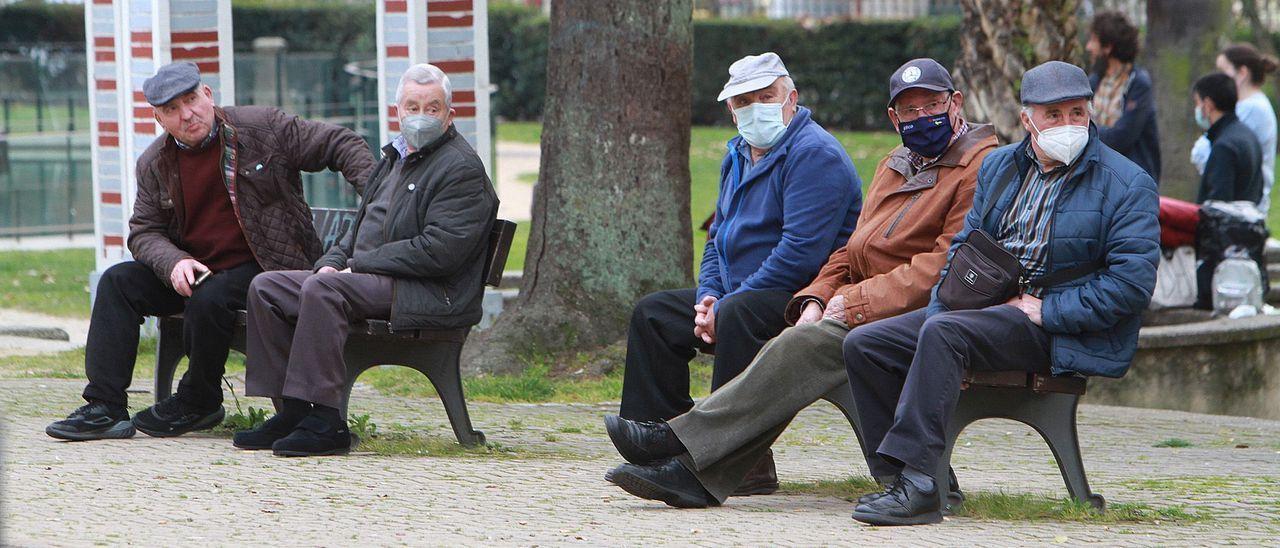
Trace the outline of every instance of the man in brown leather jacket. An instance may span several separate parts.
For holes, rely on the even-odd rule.
[[[132,437],[137,429],[154,436],[173,436],[218,425],[223,419],[221,380],[232,337],[237,310],[244,308],[250,280],[264,270],[309,268],[322,252],[302,190],[300,171],[335,170],[360,190],[374,162],[365,140],[349,130],[330,124],[302,120],[270,107],[215,107],[211,88],[201,83],[197,67],[188,61],[166,65],[143,84],[144,94],[165,132],[137,159],[137,191],[127,244],[134,260],[113,265],[99,279],[87,342],[85,365],[89,383],[82,396],[88,403],[45,430],[56,439],[81,440]],[[190,363],[175,394],[129,418],[126,391],[131,381],[139,337],[138,325],[145,316],[184,314],[183,343]]]
[[[833,253],[814,281],[796,294],[787,307],[786,319],[794,325],[767,344],[743,373],[683,414],[665,423],[642,423],[611,416],[605,420],[611,440],[629,462],[611,470],[605,478],[634,495],[680,507],[701,507],[720,504],[735,490],[799,411],[848,381],[841,345],[853,327],[924,307],[945,262],[951,239],[962,227],[971,205],[981,161],[998,143],[992,126],[969,124],[961,116],[964,95],[954,89],[946,69],[931,59],[916,59],[901,66],[890,79],[889,118],[905,143],[880,161],[856,228],[845,246]]]

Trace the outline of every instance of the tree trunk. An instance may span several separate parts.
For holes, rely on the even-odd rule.
[[[1161,194],[1187,200],[1194,200],[1200,177],[1189,160],[1190,147],[1203,131],[1194,122],[1191,100],[1192,86],[1199,77],[1214,70],[1215,57],[1232,22],[1231,0],[1163,0],[1147,4],[1147,37],[1143,55],[1147,68],[1152,74],[1157,104],[1157,113],[1162,161]]]
[[[556,0],[552,5],[540,174],[534,195],[532,228],[518,303],[469,344],[463,360],[470,371],[505,372],[519,370],[534,360],[614,343],[623,336],[634,303],[645,294],[661,289],[690,286],[692,269],[689,162],[692,53],[692,0]]]
[[[1025,135],[1019,119],[1019,101],[1018,91],[1023,73],[1030,68],[1050,60],[1061,60],[1078,64],[1083,49],[1078,40],[1077,13],[1080,6],[1080,0],[961,0],[964,13],[961,37],[961,53],[953,72],[956,87],[966,94],[966,116],[972,120],[992,123],[1004,143],[1019,140]]]

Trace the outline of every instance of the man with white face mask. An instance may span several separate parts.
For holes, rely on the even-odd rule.
[[[483,253],[499,203],[479,156],[453,126],[450,79],[438,68],[428,63],[413,66],[402,76],[396,96],[401,134],[383,149],[384,156],[371,173],[354,226],[313,266],[313,270],[273,272],[255,277],[249,289],[246,365],[246,394],[281,399],[280,411],[258,429],[236,433],[233,445],[246,450],[270,449],[279,456],[335,455],[349,452],[352,443],[341,409],[346,376],[343,350],[351,323],[368,319],[388,319],[395,330],[427,328],[444,329],[471,327],[481,319]]]
[[[689,394],[689,361],[700,350],[714,353],[713,391],[743,371],[764,344],[788,326],[783,314],[794,293],[812,280],[832,252],[842,247],[853,231],[861,206],[861,184],[852,162],[838,141],[811,119],[811,111],[798,105],[799,94],[780,58],[771,52],[736,60],[729,69],[730,77],[720,95],[741,134],[730,140],[721,166],[720,191],[700,268],[698,287],[655,292],[642,299],[635,307],[630,326],[620,416],[637,421],[663,421],[688,411],[694,405]],[[770,493],[778,487],[770,455],[741,486],[742,493]]]
[[[1154,180],[1141,168],[1101,142],[1089,118],[1090,83],[1082,68],[1054,60],[1029,70],[1022,79],[1023,127],[1031,134],[1020,143],[1003,147],[987,155],[979,172],[973,207],[951,245],[950,256],[981,229],[1022,263],[1022,293],[1003,304],[976,309],[951,311],[939,298],[939,285],[935,285],[928,308],[855,328],[845,340],[844,356],[867,449],[902,468],[896,482],[882,493],[864,498],[854,511],[854,519],[874,525],[908,525],[940,522],[939,461],[946,445],[945,431],[960,396],[961,380],[966,369],[1122,377],[1136,351],[1141,316],[1154,289],[1159,250],[1158,197]],[[970,281],[979,275],[971,269],[959,275]],[[939,278],[946,280],[952,267],[950,259]]]

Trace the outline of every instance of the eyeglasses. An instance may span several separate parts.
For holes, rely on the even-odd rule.
[[[892,109],[901,117],[912,119],[918,118],[923,115],[932,115],[937,114],[945,110],[944,105],[948,108],[952,97],[949,93],[945,99],[934,101],[921,107],[896,108]]]

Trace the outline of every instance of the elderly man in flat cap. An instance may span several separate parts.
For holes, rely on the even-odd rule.
[[[666,423],[642,423],[606,416],[606,430],[627,462],[609,472],[608,479],[633,494],[683,507],[700,507],[723,503],[799,412],[823,396],[848,383],[841,345],[852,328],[922,308],[929,302],[930,290],[946,260],[951,239],[963,226],[965,216],[970,209],[981,161],[999,145],[992,126],[967,123],[962,114],[965,94],[955,89],[947,69],[932,59],[922,58],[903,63],[889,78],[886,118],[901,134],[902,144],[881,160],[869,190],[866,208],[846,246],[832,255],[815,280],[790,299],[785,319],[795,324],[766,345],[742,374],[688,411]],[[898,471],[870,455],[871,472],[887,487]]]
[[[1154,289],[1159,250],[1156,183],[1144,170],[1101,142],[1090,118],[1091,87],[1082,68],[1055,60],[1029,70],[1021,80],[1022,124],[1030,134],[1024,141],[997,149],[986,158],[979,173],[973,208],[952,244],[948,262],[925,310],[856,328],[845,341],[844,356],[862,425],[863,443],[885,461],[901,468],[896,481],[884,492],[864,497],[852,513],[855,520],[876,525],[909,525],[941,522],[938,463],[946,445],[945,430],[959,398],[964,369],[1122,377],[1136,351],[1141,316]],[[957,267],[960,256],[971,258],[984,241],[993,243],[981,256],[993,257],[1003,249],[1021,268],[1010,300],[985,306],[967,290],[984,283],[976,265]]]
[[[137,160],[137,192],[127,245],[134,259],[108,268],[99,279],[87,341],[85,365],[89,383],[82,396],[88,403],[45,429],[51,437],[70,440],[129,438],[138,430],[153,436],[174,436],[219,425],[223,418],[221,380],[233,333],[236,311],[244,307],[250,280],[264,270],[309,268],[322,252],[302,190],[300,171],[337,170],[359,190],[373,165],[372,153],[363,139],[348,129],[325,123],[306,121],[269,107],[215,107],[211,87],[202,84],[197,67],[191,62],[168,64],[143,83],[143,92],[164,132]],[[183,343],[190,364],[175,394],[129,418],[126,391],[131,382],[139,338],[139,324],[145,316],[184,314]]]
[[[794,293],[814,278],[828,255],[843,245],[853,230],[861,207],[860,180],[843,146],[812,119],[809,109],[798,106],[799,95],[785,66],[775,52],[741,58],[729,67],[730,78],[719,95],[740,133],[729,141],[721,169],[718,200],[702,258],[698,287],[661,291],[645,296],[635,307],[629,327],[626,364],[620,415],[635,421],[662,421],[686,412],[693,404],[689,394],[689,362],[699,350],[714,353],[713,391],[743,371],[763,345],[786,327],[784,312]],[[773,492],[777,487],[770,460],[761,463],[758,485],[745,486],[756,492]]]

